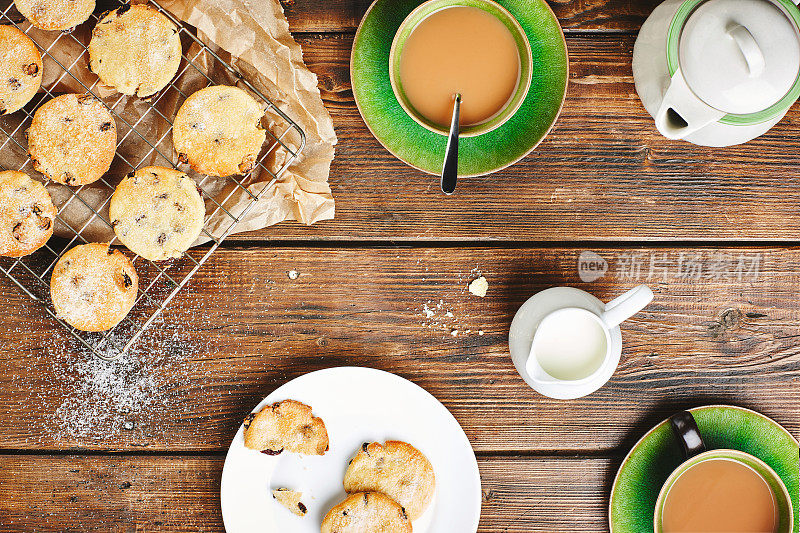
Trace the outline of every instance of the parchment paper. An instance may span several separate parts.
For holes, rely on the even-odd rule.
[[[265,197],[248,215],[237,231],[257,229],[285,220],[293,219],[308,224],[334,217],[334,202],[327,182],[337,140],[330,115],[324,106],[318,88],[316,75],[308,70],[303,61],[301,48],[291,36],[288,23],[278,0],[163,0],[160,4],[180,18],[198,29],[198,34],[207,44],[212,43],[232,56],[231,63],[260,91],[273,101],[282,103],[281,109],[300,125],[306,133],[306,146],[300,158],[292,164],[274,189],[265,193]],[[251,189],[259,190],[257,183]],[[282,154],[277,153],[278,162]]]
[[[255,87],[300,125],[306,135],[306,147],[271,189],[267,191],[234,229],[234,233],[259,229],[286,220],[295,220],[308,224],[334,217],[334,202],[327,182],[337,140],[331,118],[324,106],[317,85],[317,77],[304,66],[301,49],[292,37],[280,3],[276,0],[162,0],[159,4],[197,29],[199,38],[232,65]],[[184,61],[185,72],[174,82],[180,92],[169,88],[156,97],[155,111],[138,97],[122,97],[112,89],[97,84],[93,90],[124,119],[117,121],[119,139],[124,138],[112,167],[104,178],[110,187],[99,182],[83,188],[76,200],[64,186],[52,183],[47,185],[63,219],[71,228],[57,222],[55,232],[66,237],[79,230],[87,240],[110,241],[114,235],[109,225],[92,214],[94,208],[108,221],[107,201],[118,181],[134,167],[177,163],[166,122],[161,115],[173,119],[184,97],[208,84],[208,78]],[[54,86],[53,93],[82,92],[98,80],[88,69],[88,59],[79,42],[87,45],[91,35],[91,24],[84,24],[69,35],[31,29],[29,35],[63,65],[71,68],[68,75],[52,58],[44,57],[43,86]],[[197,181],[207,196],[207,214],[216,211],[207,221],[206,230],[217,238],[230,227],[232,218],[216,205],[221,203],[229,213],[238,217],[251,202],[250,196],[232,184],[230,179],[205,177],[190,171],[186,165],[178,165]],[[17,169],[27,158],[23,127],[18,127],[22,117],[21,112],[0,118],[0,126],[15,138],[3,148],[3,167]],[[184,39],[184,54],[217,84],[244,85],[216,62],[210,54],[201,53],[198,44]],[[277,113],[267,110],[263,124],[276,136],[281,136],[289,126]],[[275,173],[288,159],[289,153],[279,146],[271,151],[264,165]],[[259,193],[272,178],[267,172],[254,171],[245,184],[253,194]],[[281,140],[294,151],[300,147],[300,136],[291,129]],[[264,148],[265,153],[275,140],[268,135]]]

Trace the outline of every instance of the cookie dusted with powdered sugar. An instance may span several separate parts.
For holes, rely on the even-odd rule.
[[[170,168],[152,166],[139,169],[120,182],[110,200],[109,215],[115,233],[120,241],[133,252],[149,260],[157,261],[180,257],[198,238],[204,225],[205,205],[194,181],[184,173]]]
[[[96,6],[95,0],[14,0],[14,4],[19,12],[36,27],[44,30],[63,31],[71,29],[84,22],[90,17]]]
[[[347,493],[377,491],[387,495],[404,507],[410,518],[414,521],[421,516],[430,503],[435,491],[435,477],[432,465],[422,453],[408,443],[397,441],[388,441],[383,445],[377,442],[365,443],[350,463],[344,477],[344,488]]]
[[[15,171],[2,171],[0,175],[0,255],[8,257],[21,257],[32,253],[44,245],[52,235],[57,211],[48,192],[44,186],[23,173]]]
[[[309,455],[323,455],[329,448],[328,434],[324,423],[321,418],[313,416],[311,407],[293,400],[286,400],[264,407],[260,412],[249,415],[244,423],[244,442],[246,447],[270,455],[276,455],[286,451]]]
[[[53,181],[68,185],[83,185],[95,182],[103,176],[109,169],[116,152],[117,135],[115,121],[106,107],[96,98],[90,95],[66,94],[52,99],[36,110],[27,134],[29,152],[34,168]]]
[[[79,330],[91,332],[105,331],[111,329],[124,319],[136,301],[138,286],[138,278],[132,262],[120,251],[112,249],[106,244],[93,243],[74,247],[65,253],[55,265],[51,279],[51,297],[57,316]]]
[[[230,86],[212,86],[196,92],[185,101],[178,111],[173,128],[173,143],[180,162],[189,164],[194,170],[209,175],[222,177],[250,172],[254,167],[267,135],[261,124],[264,111],[255,99],[239,88]]]
[[[104,84],[114,88],[122,94],[146,97],[153,95],[165,87],[176,74],[180,65],[182,54],[181,42],[176,25],[164,15],[155,9],[144,5],[133,5],[119,8],[110,12],[103,17],[94,28],[89,46],[90,60],[90,69],[95,72]]]
[[[8,114],[18,111],[34,97],[41,86],[43,66],[42,60],[39,50],[29,37],[15,27],[3,24],[0,28],[0,114]]]
[[[329,511],[322,522],[321,533],[412,533],[412,524],[404,509],[397,503],[386,495],[375,492],[363,492],[350,495],[341,503]]]

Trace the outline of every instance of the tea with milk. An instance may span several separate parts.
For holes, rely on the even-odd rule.
[[[762,476],[749,467],[736,461],[725,459],[711,459],[694,465],[681,475],[670,489],[665,500],[662,523],[664,533],[774,533],[779,523],[777,505],[772,491]]]
[[[402,89],[414,110],[434,124],[447,128],[450,122],[455,94],[462,94],[460,122],[462,126],[481,124],[491,119],[506,107],[517,89],[520,78],[520,56],[512,33],[499,19],[477,7],[455,6],[435,12],[420,22],[406,40],[400,59],[399,75]]]

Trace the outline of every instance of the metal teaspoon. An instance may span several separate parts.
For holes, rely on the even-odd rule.
[[[444,193],[449,195],[453,193],[456,187],[458,164],[458,153],[459,131],[461,94],[455,94],[454,106],[450,129],[441,178],[441,188]]]

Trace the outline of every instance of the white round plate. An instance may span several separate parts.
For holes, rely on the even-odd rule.
[[[457,421],[437,399],[418,386],[393,374],[369,368],[339,367],[309,373],[284,384],[262,401],[252,412],[257,412],[265,406],[286,399],[293,399],[311,406],[314,414],[325,420],[331,448],[324,456],[303,456],[287,452],[272,457],[244,447],[242,426],[238,431],[227,454],[221,481],[221,508],[226,531],[232,533],[319,533],[321,521],[329,509],[344,499],[343,479],[348,463],[364,442],[402,440],[418,448],[431,461],[436,477],[436,494],[426,513],[413,523],[414,533],[451,531],[474,533],[478,529],[481,501],[480,477],[476,459],[468,439]],[[283,487],[301,491],[309,513],[303,518],[292,514],[272,498],[271,490]]]

